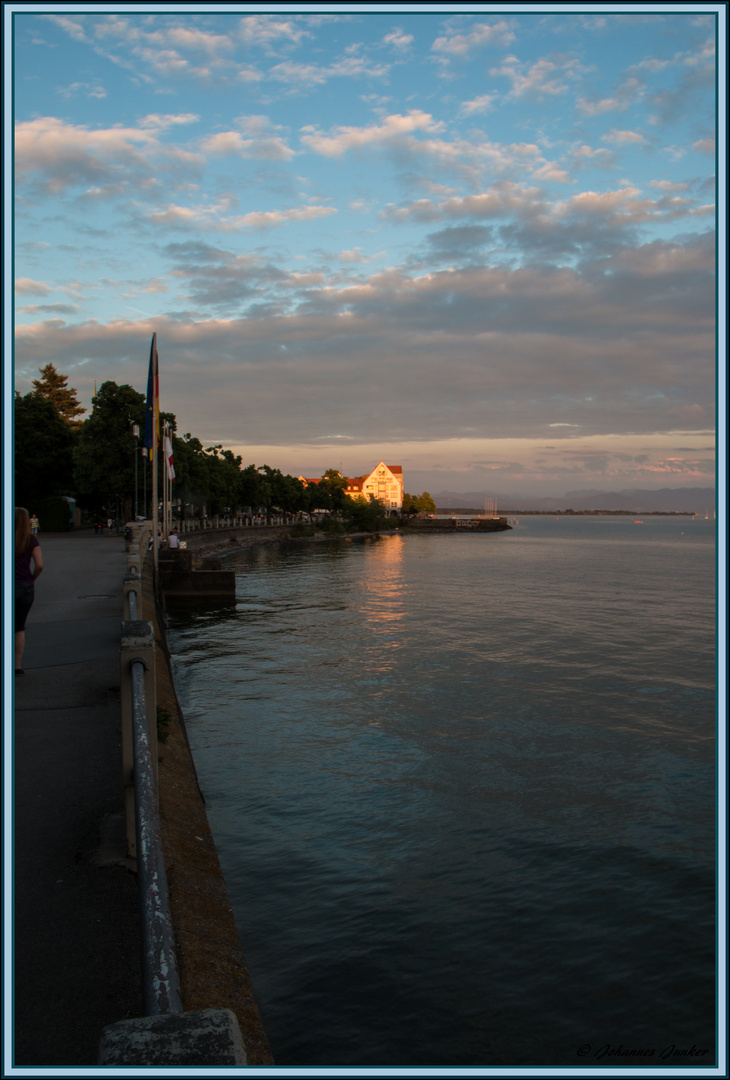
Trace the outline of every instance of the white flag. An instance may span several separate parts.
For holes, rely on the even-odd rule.
[[[168,480],[175,480],[175,474],[173,462],[173,452],[170,438],[166,434],[164,442],[164,451]]]

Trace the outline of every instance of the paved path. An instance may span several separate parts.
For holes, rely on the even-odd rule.
[[[25,675],[15,677],[14,776],[14,1008],[15,1040],[12,1062],[17,1066],[96,1066],[99,1035],[106,1024],[142,1014],[137,879],[123,864],[124,840],[119,689],[120,624],[122,617],[122,581],[127,568],[123,538],[82,533],[40,536],[45,569],[36,585],[36,600],[26,624]]]

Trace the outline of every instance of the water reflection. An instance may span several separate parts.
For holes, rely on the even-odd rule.
[[[409,644],[409,636],[406,631],[406,616],[405,605],[407,588],[404,559],[405,538],[397,536],[368,549],[364,559],[360,585],[363,625],[368,645],[358,658],[360,670],[356,675],[360,683],[376,693],[397,665],[400,652]]]

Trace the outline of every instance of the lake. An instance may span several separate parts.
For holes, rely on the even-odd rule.
[[[391,535],[378,540],[287,543],[243,549],[223,562],[237,571],[236,606],[172,617],[170,639],[176,682],[211,823],[255,990],[277,1066],[713,1065],[715,1058],[715,522],[685,517],[523,517],[509,532],[485,535]]]

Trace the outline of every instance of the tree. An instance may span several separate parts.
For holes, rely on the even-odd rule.
[[[74,459],[78,500],[88,509],[98,513],[118,509],[126,519],[131,517],[135,475],[135,445],[130,420],[144,429],[145,396],[126,384],[119,386],[114,381],[105,381],[92,401],[92,413],[81,425]]]
[[[408,493],[404,493],[402,505],[402,513],[410,515],[414,515],[418,513],[433,513],[436,509],[436,505],[433,499],[427,491],[418,496],[413,496]]]
[[[204,508],[209,514],[216,515],[248,504],[243,492],[243,476],[241,472],[242,458],[225,449],[219,444],[204,448],[200,440],[186,432],[181,438],[173,437],[172,442],[176,477],[173,492],[175,498],[194,508]]]
[[[343,511],[350,500],[345,490],[349,482],[348,478],[342,476],[337,469],[327,469],[323,475],[317,487],[315,496],[317,508],[324,509],[332,513],[337,514]]]
[[[254,463],[242,470],[240,482],[240,506],[249,508],[254,511],[263,504],[262,497],[262,477]]]
[[[34,504],[47,496],[70,495],[74,493],[74,462],[73,455],[77,434],[71,426],[61,418],[51,399],[31,392],[23,397],[16,393],[14,404],[15,463],[15,502],[32,510]]]
[[[344,514],[350,525],[358,531],[373,532],[383,528],[389,527],[387,510],[384,502],[371,495],[366,498],[361,494],[353,499],[349,499]]]
[[[175,469],[174,497],[180,499],[183,505],[183,514],[185,505],[190,505],[193,509],[207,506],[210,494],[209,477],[205,451],[200,440],[186,432],[181,438],[173,435],[172,440],[174,465]]]
[[[232,451],[223,451],[220,444],[206,449],[205,456],[206,465],[208,476],[209,508],[210,514],[217,514],[237,508],[240,503],[241,479],[240,472],[241,458],[233,455]]]
[[[270,491],[270,503],[263,502],[269,508],[275,508],[287,513],[294,513],[308,508],[309,502],[304,484],[296,478],[288,474],[284,474],[278,469],[273,469],[268,466],[261,466],[264,477],[264,487]]]
[[[45,367],[39,370],[41,376],[41,380],[33,380],[33,395],[49,400],[54,405],[62,419],[75,428],[80,427],[81,421],[77,418],[87,410],[78,403],[76,388],[67,389],[68,377],[60,374],[52,363],[48,363]]]

